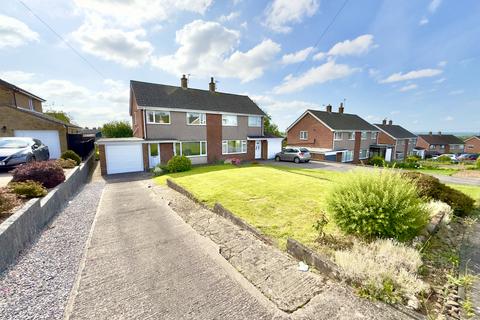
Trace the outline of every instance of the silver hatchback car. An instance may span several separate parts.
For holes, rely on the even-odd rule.
[[[311,157],[309,150],[305,148],[287,147],[280,152],[276,154],[275,159],[275,161],[292,161],[296,163],[305,162],[307,162],[306,163],[310,161]]]

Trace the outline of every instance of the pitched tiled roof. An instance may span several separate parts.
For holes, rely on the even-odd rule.
[[[375,124],[375,126],[376,126],[391,136],[396,139],[414,138],[417,136],[401,126],[397,125],[381,124]]]
[[[1,79],[0,80],[0,85],[8,88],[17,92],[19,92],[31,97],[41,102],[45,102],[45,100],[29,92],[10,83]]]
[[[137,104],[144,107],[156,107],[174,109],[182,109],[219,112],[259,115],[266,115],[248,96],[217,92],[210,92],[209,90],[191,89],[193,88],[184,89],[180,87],[151,83],[141,82],[132,80],[131,85]]]
[[[64,122],[56,118],[43,113],[31,110],[15,107],[5,105],[4,107],[11,108],[17,111],[27,113],[34,116],[44,120],[52,122],[69,127],[76,128],[80,128],[80,127],[74,124]]]
[[[363,119],[357,115],[353,114],[333,112],[322,111],[314,110],[309,109],[308,111],[323,122],[333,130],[343,130],[347,131],[354,130],[358,130],[379,131],[379,129],[374,126]]]
[[[437,145],[458,144],[464,144],[463,140],[453,135],[443,134],[440,135],[436,134],[428,135],[430,134],[426,135],[418,135],[424,140],[431,145]]]

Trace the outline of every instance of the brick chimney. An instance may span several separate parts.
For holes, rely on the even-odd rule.
[[[329,113],[333,112],[332,111],[332,107],[330,104],[326,106],[326,111]]]
[[[382,124],[385,125],[387,124],[387,119],[383,119]]]
[[[181,79],[181,88],[183,89],[187,89],[188,87],[188,80],[185,75],[184,73]]]
[[[432,131],[431,132],[430,130],[429,135],[432,135]]]
[[[216,83],[215,85],[214,79],[215,78],[211,77],[211,80],[209,84],[209,91],[211,92],[215,92],[216,88]]]
[[[340,103],[340,105],[338,111],[339,114],[343,114],[344,112],[344,108],[343,103]]]
[[[438,135],[442,135],[442,132],[440,131],[438,131]]]
[[[388,125],[392,125],[393,123],[392,119],[391,121],[390,119],[388,122]]]

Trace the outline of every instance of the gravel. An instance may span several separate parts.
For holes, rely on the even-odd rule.
[[[23,252],[14,265],[0,274],[0,319],[62,319],[65,307],[72,287],[74,283],[80,262],[104,185],[104,181],[94,181],[84,186],[76,196],[70,200],[68,204],[42,233],[34,244]]]

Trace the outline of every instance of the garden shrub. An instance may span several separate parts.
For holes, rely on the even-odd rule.
[[[20,204],[20,202],[16,196],[15,194],[10,193],[8,189],[6,188],[0,188],[0,216],[5,213],[9,212],[18,205]]]
[[[451,218],[453,215],[453,211],[451,207],[447,203],[437,200],[431,200],[425,205],[425,209],[428,211],[431,218],[438,216],[443,216],[442,223],[448,224],[451,220]]]
[[[61,156],[62,159],[71,159],[75,161],[77,166],[81,164],[81,158],[78,154],[71,150],[66,150]]]
[[[373,172],[365,170],[354,170],[343,175],[327,196],[327,207],[337,225],[345,232],[369,239],[377,237],[384,238],[393,238],[403,242],[412,238],[427,224],[428,214],[424,208],[422,199],[418,195],[414,183],[402,177],[400,173],[392,170],[378,170]]]
[[[190,159],[185,156],[174,156],[168,161],[167,166],[167,171],[172,173],[177,172],[182,172],[190,170],[192,166],[191,161]]]
[[[479,169],[480,169],[480,156],[476,161],[476,168]]]
[[[155,177],[160,176],[166,173],[168,173],[167,166],[158,164],[160,165],[155,166],[152,171]]]
[[[421,158],[419,156],[415,155],[410,155],[412,156],[408,156],[405,160],[405,162],[409,162],[409,163],[413,162],[415,163],[421,160]]]
[[[385,160],[380,156],[375,156],[368,160],[368,164],[371,165],[381,167],[383,167],[385,163]]]
[[[411,299],[419,294],[428,290],[428,285],[418,278],[418,271],[422,264],[421,254],[416,250],[400,243],[389,239],[380,239],[368,244],[364,244],[356,241],[351,249],[337,251],[335,254],[335,261],[343,271],[345,275],[357,284],[361,295],[370,298],[383,301],[389,303],[395,303]]]
[[[42,197],[46,195],[47,194],[47,190],[39,183],[35,181],[27,180],[29,181],[21,182],[11,182],[8,186],[12,192],[20,196],[22,196],[26,198],[31,198]]]
[[[46,188],[52,188],[63,182],[65,179],[64,171],[56,161],[52,160],[50,161],[34,162],[22,165],[18,167],[12,171],[13,176],[11,182],[22,182],[30,180],[36,181],[43,185]]]
[[[452,161],[450,157],[445,155],[443,155],[437,158],[438,163],[439,162],[444,163],[450,163]]]
[[[435,177],[417,172],[407,172],[402,174],[403,176],[408,178],[414,182],[417,186],[417,191],[420,196],[429,199],[439,200],[446,203],[451,206],[456,216],[465,216],[472,212],[475,206],[475,202],[474,199],[458,190],[450,187],[442,183]]]
[[[56,160],[61,167],[65,169],[69,169],[74,168],[77,166],[77,162],[75,160],[71,159],[63,159],[61,158]]]

